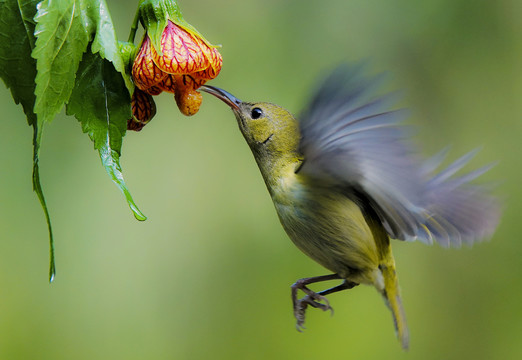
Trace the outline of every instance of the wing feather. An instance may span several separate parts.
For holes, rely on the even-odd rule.
[[[406,118],[405,110],[392,110],[394,95],[377,96],[377,87],[381,82],[381,78],[367,79],[362,76],[362,66],[342,66],[335,70],[318,90],[309,105],[300,118],[300,129],[301,133],[300,150],[305,160],[299,171],[300,174],[347,187],[364,195],[378,214],[391,237],[404,240],[420,240],[430,244],[434,240],[445,246],[458,246],[462,243],[470,243],[490,235],[498,223],[500,208],[498,201],[489,193],[489,189],[468,183],[491,168],[487,166],[458,177],[454,176],[475,155],[476,151],[468,153],[437,174],[436,170],[445,157],[447,149],[430,159],[422,161],[411,142],[411,128],[401,122]]]

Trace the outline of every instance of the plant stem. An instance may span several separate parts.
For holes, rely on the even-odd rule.
[[[140,0],[133,22],[132,26],[131,26],[128,42],[134,43],[136,33],[139,25],[139,21],[140,5],[142,1]]]

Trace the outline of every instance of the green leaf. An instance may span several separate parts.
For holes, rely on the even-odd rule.
[[[38,119],[38,126],[42,127],[44,123],[51,121],[69,99],[75,80],[75,75],[80,61],[89,41],[88,33],[82,17],[80,1],[76,0],[44,0],[38,4],[38,10],[35,20],[37,24],[35,29],[36,43],[32,56],[36,59],[37,63],[36,90],[35,88],[36,100],[34,109]]]
[[[74,85],[90,87],[89,79],[80,79],[86,68],[78,68],[82,55],[87,48],[87,44],[92,40],[89,53],[99,53],[99,62],[103,58],[112,64],[113,78],[119,77],[121,87],[110,90],[121,96],[118,104],[124,104],[126,113],[130,113],[131,106],[129,92],[134,88],[131,79],[125,72],[125,65],[119,50],[118,42],[105,0],[93,0],[55,1],[45,0],[39,4],[36,29],[37,41],[33,55],[37,60],[38,74],[36,80],[36,101],[35,110],[38,115],[38,123],[50,121],[66,102],[73,101],[70,97]],[[136,218],[142,220],[146,219],[136,206],[123,180],[119,163],[122,139],[125,133],[128,116],[123,120],[115,122],[107,120],[106,111],[108,114],[110,104],[96,102],[96,95],[94,91],[84,91],[81,100],[83,107],[96,111],[90,111],[91,116],[97,116],[106,123],[105,128],[93,126],[85,128],[86,110],[82,112],[68,109],[68,113],[74,113],[89,134],[101,156],[102,162],[112,179],[123,192]],[[118,131],[114,131],[114,123],[119,125]],[[83,92],[76,89],[76,94]],[[102,139],[108,143],[102,143]]]
[[[67,114],[74,114],[82,124],[83,131],[88,133],[100,155],[103,166],[116,184],[124,194],[129,205],[138,221],[146,219],[134,202],[125,184],[119,162],[121,151],[122,139],[126,132],[127,120],[132,117],[131,112],[130,93],[134,92],[134,85],[129,74],[126,70],[125,61],[120,51],[120,47],[105,0],[82,1],[82,15],[88,25],[87,29],[91,40],[90,50],[85,54],[78,70],[74,91],[67,109]],[[104,98],[99,96],[108,89],[113,93],[107,98],[113,102],[106,102]],[[80,98],[83,106],[80,112],[76,102]],[[115,113],[108,117],[109,111]],[[85,77],[86,72],[89,76]]]
[[[124,181],[119,162],[119,158],[121,153],[122,139],[126,132],[127,120],[131,118],[130,97],[126,90],[124,81],[121,75],[110,62],[101,58],[100,54],[94,54],[88,51],[84,55],[79,67],[75,85],[67,107],[67,114],[73,115],[81,122],[83,131],[88,134],[94,144],[95,149],[99,151],[102,163],[109,175],[124,194],[131,209],[138,220],[145,220],[146,218],[133,201]]]
[[[58,1],[45,0],[37,4],[37,12],[34,18],[36,25],[34,32],[36,39],[32,55],[36,62],[37,73],[34,79],[36,86],[34,92],[36,96],[34,108],[37,120],[33,124],[35,132],[34,140],[33,173],[33,189],[37,194],[45,214],[49,228],[51,260],[50,273],[50,282],[54,277],[55,272],[54,255],[54,242],[49,214],[39,179],[39,152],[42,134],[45,123],[51,121],[69,99],[74,84],[75,76],[81,57],[88,44],[88,37],[81,14],[79,1],[58,0]]]
[[[115,69],[122,74],[129,92],[133,92],[134,85],[129,74],[126,73],[124,60],[121,55],[113,23],[105,0],[90,0],[84,11],[85,16],[89,17],[89,33],[94,34],[91,47],[93,53],[99,52],[101,57],[113,63]]]
[[[15,103],[21,104],[27,117],[28,122],[30,125],[34,123],[36,119],[34,111],[35,95],[34,96],[35,85],[34,81],[36,74],[36,61],[31,57],[31,53],[35,45],[35,40],[34,34],[35,24],[33,18],[36,13],[36,7],[39,0],[0,0],[0,76],[8,88],[10,88]]]
[[[105,0],[0,0],[0,75],[11,92],[16,103],[21,103],[29,123],[34,128],[33,149],[33,188],[39,199],[45,214],[49,231],[50,247],[50,282],[55,277],[54,243],[50,217],[39,179],[39,152],[44,125],[55,117],[67,102],[73,102],[67,112],[73,113],[82,123],[82,128],[91,137],[107,171],[115,183],[120,187],[136,217],[140,220],[146,219],[134,203],[124,183],[119,162],[123,137],[125,133],[127,120],[131,117],[130,94],[134,88],[130,75],[125,73],[125,64],[121,54],[111,18]],[[90,42],[92,47],[79,68],[80,62]],[[78,88],[74,92],[74,97],[70,99],[75,83]]]

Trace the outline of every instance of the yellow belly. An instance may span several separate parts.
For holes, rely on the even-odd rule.
[[[343,193],[326,188],[309,187],[297,182],[280,194],[274,193],[273,198],[276,209],[283,227],[296,246],[303,252],[323,266],[344,278],[363,283],[374,283],[373,274],[379,265],[379,255],[378,244],[359,206]]]

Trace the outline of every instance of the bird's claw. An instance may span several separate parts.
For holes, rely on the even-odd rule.
[[[304,325],[305,319],[305,313],[308,306],[310,306],[326,311],[330,310],[332,315],[334,311],[329,302],[327,298],[314,292],[311,292],[301,299],[297,300],[294,306],[294,315],[296,319],[296,328],[300,333],[305,329]]]

